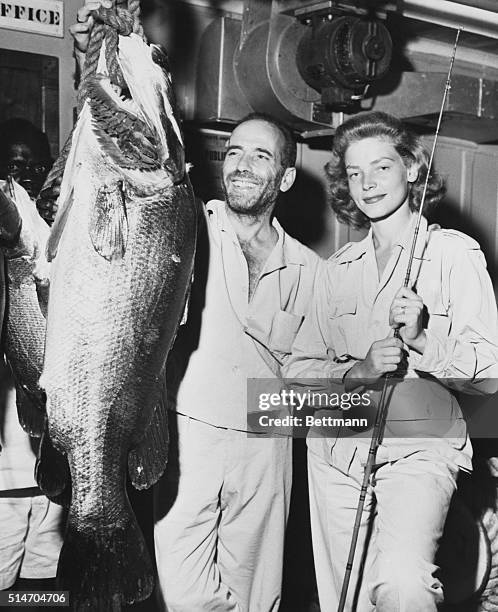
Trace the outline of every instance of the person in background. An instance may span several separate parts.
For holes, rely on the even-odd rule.
[[[43,183],[52,164],[52,160],[47,135],[28,120],[20,118],[13,118],[0,123],[0,178],[5,179],[10,176],[25,189],[32,199],[36,199],[42,187]]]
[[[340,220],[355,228],[370,228],[367,236],[359,242],[351,242],[334,254],[317,280],[311,312],[300,329],[284,374],[297,387],[300,379],[314,379],[314,390],[371,391],[386,374],[396,372],[407,353],[407,371],[390,391],[385,436],[379,448],[363,512],[346,611],[434,612],[443,599],[442,585],[436,574],[435,558],[459,470],[472,470],[472,451],[464,418],[452,390],[480,393],[496,393],[498,374],[498,323],[496,303],[483,254],[475,240],[462,233],[433,226],[422,216],[408,288],[403,284],[430,157],[419,141],[396,117],[376,112],[352,117],[336,130],[331,162],[326,166],[332,207]],[[318,426],[309,430],[308,451],[312,536],[321,612],[337,612],[372,429],[367,434],[343,429],[334,435]],[[426,207],[438,203],[444,192],[441,179],[432,171],[428,183]],[[345,412],[344,417],[368,416],[371,426],[375,419],[377,393],[371,392],[372,405]],[[394,337],[393,330],[399,329],[400,338]]]
[[[0,531],[0,590],[54,590],[57,564],[62,542],[64,515],[63,509],[46,498],[37,487],[34,475],[37,448],[39,440],[28,436],[20,426],[17,416],[15,383],[0,346],[0,442],[2,449],[0,456],[0,520],[2,524]],[[46,135],[25,119],[11,119],[0,124],[0,179],[11,177],[23,187],[35,202],[51,163],[50,151]],[[0,264],[3,279],[6,272],[5,262],[0,248]],[[5,281],[0,286],[0,302],[5,301]],[[14,245],[2,243],[2,233],[0,230],[0,247]],[[8,183],[4,183],[5,196],[9,196]]]

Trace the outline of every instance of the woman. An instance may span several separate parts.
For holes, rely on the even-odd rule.
[[[333,157],[327,168],[332,206],[339,219],[356,228],[370,227],[365,240],[348,244],[330,258],[315,289],[313,315],[306,319],[296,340],[285,377],[313,379],[313,389],[350,391],[375,387],[385,374],[395,372],[406,359],[403,381],[391,387],[385,436],[376,457],[371,486],[366,499],[346,610],[432,612],[443,599],[442,587],[436,575],[435,557],[459,469],[471,471],[471,449],[461,411],[450,388],[495,393],[498,374],[498,332],[496,304],[482,252],[474,240],[459,232],[429,226],[422,216],[408,288],[402,288],[428,165],[428,155],[419,142],[396,118],[378,112],[353,117],[339,127],[334,138]],[[372,432],[335,432],[334,437],[316,427],[308,435],[311,517],[317,581],[322,612],[336,612]],[[440,179],[433,173],[428,184],[426,207],[438,202],[444,191]],[[371,393],[372,405],[361,408],[372,424],[375,418],[375,393]],[[394,327],[399,329],[400,340],[393,336]]]

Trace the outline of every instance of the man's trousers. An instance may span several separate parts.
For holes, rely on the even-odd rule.
[[[168,612],[277,612],[280,600],[285,526],[288,514],[291,488],[291,442],[289,438],[250,437],[246,432],[216,427],[179,414],[175,414],[178,427],[172,426],[171,459],[166,472],[155,490],[155,544],[160,587]]]

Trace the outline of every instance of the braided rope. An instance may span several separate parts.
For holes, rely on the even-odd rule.
[[[123,77],[122,72],[117,59],[119,36],[118,31],[108,26],[106,33],[105,42],[105,53],[106,63],[110,79],[112,83],[117,85],[122,88],[126,86],[126,82]]]
[[[129,13],[133,16],[134,20],[133,32],[138,35],[145,41],[145,37],[142,25],[140,19],[140,0],[128,0],[128,9]]]
[[[106,62],[111,82],[121,87],[126,85],[117,60],[119,35],[127,36],[133,31],[134,23],[134,17],[125,9],[118,8],[110,9],[103,9],[101,6],[95,14],[104,25],[106,32],[105,36],[106,46]]]
[[[134,24],[134,18],[127,9],[117,8],[105,9],[101,7],[96,11],[93,12],[101,22],[114,29],[121,35],[126,36],[130,34],[133,30]]]
[[[86,97],[87,87],[87,82],[90,76],[93,76],[96,72],[100,55],[101,46],[105,36],[105,26],[101,23],[95,23],[91,33],[87,51],[85,57],[84,65],[81,76],[80,84],[78,92],[78,110],[80,112]]]

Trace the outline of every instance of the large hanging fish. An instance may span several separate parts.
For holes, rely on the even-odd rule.
[[[67,528],[57,572],[61,588],[69,590],[73,608],[103,611],[120,609],[121,604],[146,599],[153,589],[152,567],[143,538],[126,496],[126,466],[136,487],[149,487],[162,473],[166,461],[167,433],[162,384],[166,359],[182,315],[192,271],[196,228],[196,204],[185,166],[182,138],[174,110],[170,77],[162,50],[134,35],[119,38],[118,60],[127,86],[120,90],[109,82],[102,48],[97,76],[87,82],[86,99],[75,128],[61,186],[59,208],[47,249],[52,261],[44,369],[40,382],[46,393],[50,436],[57,451],[68,458],[71,482],[63,473],[40,469],[41,485],[53,495],[71,496]],[[59,484],[66,480],[66,492]]]

